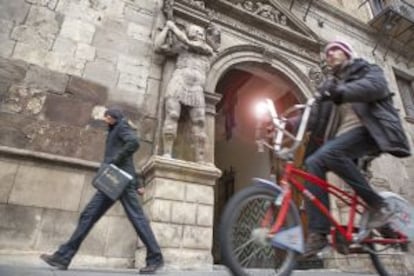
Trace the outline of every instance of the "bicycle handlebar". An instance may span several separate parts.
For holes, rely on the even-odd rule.
[[[276,133],[273,140],[273,146],[269,144],[262,139],[258,139],[257,142],[259,149],[259,151],[263,151],[263,146],[270,148],[279,158],[286,159],[292,159],[294,153],[302,142],[305,134],[309,119],[312,106],[317,99],[313,98],[309,98],[305,104],[298,104],[288,109],[283,113],[279,116],[277,112],[274,104],[272,100],[268,99],[265,100],[266,110],[270,115],[273,126],[275,127]],[[295,111],[302,110],[303,108],[303,114],[301,118],[299,126],[296,135],[286,129],[287,121],[286,116]],[[292,140],[293,140],[293,144],[289,147],[283,147],[283,140],[285,135]]]

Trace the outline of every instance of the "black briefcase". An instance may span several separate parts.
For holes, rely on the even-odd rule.
[[[97,174],[94,178],[92,182],[93,186],[100,191],[113,200],[117,200],[121,195],[125,189],[129,182],[133,180],[132,176],[126,172],[120,169],[116,166],[112,164],[108,165],[109,164],[102,164]]]

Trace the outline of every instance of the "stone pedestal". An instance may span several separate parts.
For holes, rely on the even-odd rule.
[[[143,168],[146,185],[146,193],[144,199],[144,208],[151,222],[151,226],[162,249],[167,269],[204,269],[212,267],[212,252],[214,200],[214,194],[213,187],[217,178],[221,175],[221,171],[214,166],[202,165],[197,163],[167,158],[159,156],[153,156]],[[136,255],[136,261],[137,265],[145,263],[145,248],[138,248]]]

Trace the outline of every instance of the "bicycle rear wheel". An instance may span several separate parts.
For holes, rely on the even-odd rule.
[[[389,246],[387,247],[376,244],[369,244],[368,247],[373,252],[369,252],[370,258],[375,269],[380,276],[389,276],[408,275],[408,272],[404,262],[405,262],[405,256],[406,252],[404,252],[403,247],[409,245],[407,244],[402,246],[400,245]]]
[[[230,200],[226,207],[221,220],[220,234],[221,252],[224,264],[230,269],[233,274],[238,276],[247,275],[290,275],[295,266],[298,253],[290,249],[283,249],[272,246],[271,241],[267,236],[268,230],[260,225],[266,214],[271,209],[272,218],[276,219],[279,212],[279,207],[274,204],[277,194],[275,191],[265,187],[251,186],[234,195]],[[282,227],[287,229],[301,224],[299,215],[296,206],[292,203],[290,207],[284,223]]]

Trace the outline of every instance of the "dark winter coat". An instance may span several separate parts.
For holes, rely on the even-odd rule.
[[[344,70],[341,75],[341,85],[343,90],[342,99],[342,103],[352,103],[352,107],[355,113],[377,143],[381,151],[391,154],[398,157],[406,157],[410,155],[410,148],[397,111],[393,105],[392,96],[388,89],[387,83],[381,68],[362,59],[356,59],[348,66]],[[319,104],[312,112],[309,128],[313,133],[311,137],[310,146],[314,151],[317,147],[317,143],[333,137],[335,126],[328,125],[336,121],[332,119],[336,112],[336,106],[332,102],[328,101]],[[307,154],[311,154],[308,149]]]
[[[118,119],[116,123],[108,128],[108,132],[106,140],[106,144],[103,163],[109,164],[112,163],[135,177],[135,181],[138,181],[137,185],[141,186],[140,180],[136,180],[137,176],[133,159],[133,154],[138,150],[139,146],[139,142],[136,133],[129,125],[126,119],[122,115],[120,115],[114,119]],[[113,116],[112,114],[109,115]]]

